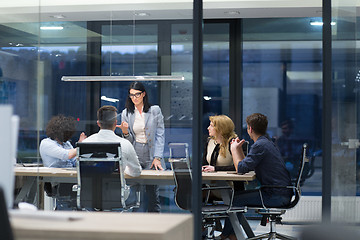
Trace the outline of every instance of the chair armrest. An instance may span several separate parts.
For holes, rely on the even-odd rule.
[[[263,185],[259,187],[261,188],[259,189],[266,188],[293,188],[291,189],[295,188],[295,186],[291,186],[290,185],[288,186],[271,185]]]
[[[212,187],[209,186],[207,187],[202,188],[202,190],[220,190],[224,189],[233,190],[233,188],[229,186],[222,186],[216,187],[218,186]]]
[[[207,195],[204,203],[205,203],[207,206],[209,198],[211,189],[212,190],[225,190],[229,192],[230,193],[230,197],[229,208],[228,206],[229,210],[232,206],[234,194],[234,189],[230,186],[210,186],[206,185],[208,186],[203,188],[202,189],[203,192],[207,192]]]

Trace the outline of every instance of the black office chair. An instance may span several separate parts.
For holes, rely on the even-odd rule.
[[[126,184],[124,176],[124,170],[121,153],[121,147],[120,143],[87,143],[77,143],[77,171],[78,175],[77,196],[77,205],[78,209],[87,209],[104,211],[105,210],[111,210],[126,211],[140,206],[140,193],[136,193],[136,199],[133,203],[129,204],[126,201],[131,189]]]
[[[4,240],[13,240],[14,238],[13,232],[11,226],[9,219],[8,211],[4,192],[2,187],[0,187],[0,227],[1,239]]]
[[[306,153],[307,145],[308,144],[304,143],[302,148],[302,152],[298,172],[297,179],[295,185],[287,186],[272,186],[264,185],[260,187],[260,195],[262,189],[267,188],[285,188],[294,190],[294,195],[292,199],[288,205],[280,208],[267,208],[263,202],[261,208],[257,208],[249,207],[249,209],[255,209],[255,212],[262,215],[261,225],[265,226],[268,220],[270,224],[270,232],[250,238],[247,240],[264,239],[262,238],[273,239],[296,240],[297,238],[278,233],[276,231],[276,223],[281,221],[281,216],[285,213],[287,209],[290,209],[296,206],[300,199],[301,195],[301,181],[306,160]]]
[[[188,151],[188,147],[187,143],[169,143],[170,156],[169,161],[173,171],[176,186],[175,189],[175,203],[180,209],[191,211],[192,209],[191,203],[192,201],[192,175]],[[247,208],[241,207],[233,207],[232,202],[234,194],[233,188],[229,186],[222,186],[220,187],[206,187],[201,189],[208,195],[210,190],[228,191],[230,196],[230,203],[225,203],[223,202],[215,204],[204,202],[201,210],[203,226],[207,231],[208,240],[214,238],[215,223],[216,219],[227,218],[229,212],[245,212]]]

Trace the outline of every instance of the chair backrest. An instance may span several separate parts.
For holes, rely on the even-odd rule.
[[[295,184],[295,196],[293,200],[290,203],[288,207],[288,208],[292,208],[293,207],[297,204],[300,199],[301,195],[301,181],[304,170],[304,168],[307,156],[306,157],[307,145],[308,147],[307,143],[304,143],[302,147],[302,151],[300,161],[300,165],[298,171],[298,173]]]
[[[9,219],[8,211],[4,192],[2,187],[0,187],[0,227],[1,239],[6,240],[13,240],[14,238],[12,230]]]
[[[126,187],[122,162],[121,157],[121,147],[120,143],[93,143],[88,142],[84,143],[77,143],[77,165],[78,181],[77,204],[78,208],[94,208],[102,210],[118,208],[126,208],[125,200],[125,195]]]
[[[242,146],[243,151],[245,156],[248,154],[249,142],[247,141],[245,141]]]
[[[170,154],[169,161],[171,165],[173,172],[176,186],[175,191],[175,201],[178,207],[185,210],[191,210],[192,184],[192,175],[189,158],[188,149],[188,143],[170,143],[169,146]]]

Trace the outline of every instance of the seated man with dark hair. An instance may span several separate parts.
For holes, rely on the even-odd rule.
[[[245,158],[242,147],[245,141],[238,138],[234,139],[231,144],[231,149],[235,168],[238,173],[242,174],[251,171],[255,171],[257,180],[259,181],[261,185],[286,186],[291,185],[291,181],[289,173],[285,166],[285,164],[277,147],[266,135],[268,121],[265,115],[259,113],[255,113],[246,117],[247,131],[250,137],[254,142]],[[262,207],[263,202],[266,207],[280,207],[289,204],[289,203],[293,194],[293,189],[277,188],[265,188],[261,192],[257,189],[241,191],[237,192],[234,198],[233,204],[236,206],[245,206]],[[224,228],[223,235],[230,234],[228,222]]]
[[[123,164],[125,168],[124,172],[128,175],[133,176],[131,177],[136,177],[140,176],[142,169],[139,162],[137,155],[133,146],[129,141],[123,138],[116,135],[114,131],[115,131],[117,123],[117,109],[112,106],[103,106],[97,110],[97,124],[100,128],[99,132],[92,135],[87,138],[82,142],[119,142],[121,145],[121,152],[122,156]],[[125,193],[128,197],[129,192]]]
[[[266,135],[267,126],[268,122],[266,117],[258,112],[247,117],[247,131],[250,137],[254,142],[249,151],[248,155],[245,157],[241,146],[244,142],[244,140],[235,139],[231,144],[231,148],[233,155],[233,159],[235,167],[238,173],[246,173],[254,170],[257,178],[261,185],[269,185],[286,186],[291,185],[291,181],[289,173],[286,168],[278,148]],[[266,207],[280,207],[286,205],[290,202],[293,193],[292,189],[272,188],[262,190],[263,200]],[[259,191],[240,192],[236,200],[237,205],[250,206],[262,206],[262,204]]]

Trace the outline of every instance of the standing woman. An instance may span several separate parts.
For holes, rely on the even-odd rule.
[[[124,137],[130,141],[133,144],[141,165],[143,169],[147,169],[164,170],[161,164],[161,160],[163,156],[164,144],[165,137],[164,136],[164,122],[162,113],[160,107],[156,105],[150,105],[147,93],[142,83],[140,82],[133,82],[129,88],[129,94],[126,101],[125,108],[122,112],[122,123],[116,127],[121,128]],[[159,186],[155,185],[146,185],[146,193],[148,200],[147,212],[160,212]]]

